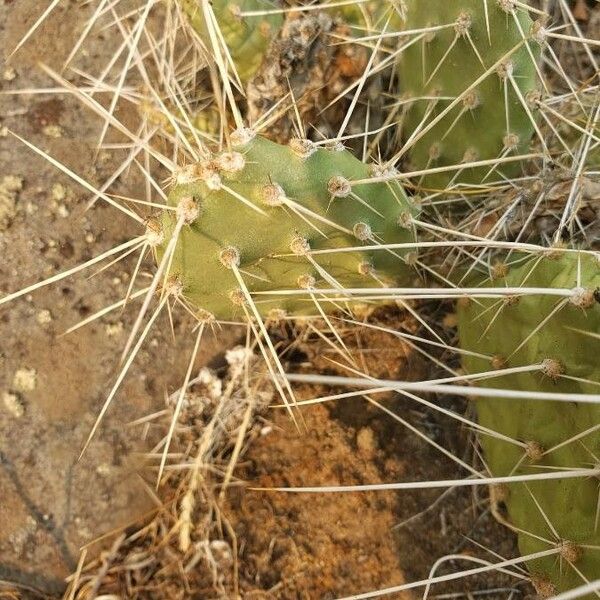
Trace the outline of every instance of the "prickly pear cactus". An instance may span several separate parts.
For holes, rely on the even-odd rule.
[[[277,3],[270,0],[238,0],[234,2],[227,0],[212,0],[211,5],[222,36],[241,82],[246,83],[254,74],[260,66],[271,39],[278,30],[283,22],[283,13],[268,13],[278,8]],[[201,36],[208,48],[212,48],[212,43],[202,6],[202,0],[181,0],[181,5],[195,31]],[[265,13],[247,16],[243,14],[253,12],[260,13],[261,11]]]
[[[410,280],[412,271],[403,258],[407,251],[363,251],[360,247],[412,241],[411,216],[414,212],[400,185],[391,180],[384,183],[352,183],[370,178],[370,168],[338,146],[318,147],[310,141],[294,139],[285,147],[244,131],[234,133],[232,150],[182,171],[169,197],[169,203],[178,209],[166,213],[163,219],[165,246],[169,241],[182,214],[186,223],[179,235],[169,274],[178,277],[183,287],[183,297],[195,308],[225,320],[244,317],[244,309],[239,305],[249,302],[243,286],[251,293],[307,290],[299,295],[255,295],[252,299],[261,315],[284,311],[294,316],[330,312],[353,304],[344,288],[382,287],[391,282]],[[340,289],[334,302],[319,295],[319,288]],[[352,251],[310,255],[311,251],[338,249]]]
[[[348,24],[361,28],[372,27],[380,31],[389,19],[388,31],[393,31],[394,27],[402,27],[404,12],[404,4],[399,0],[371,0],[373,1],[344,5],[330,9],[331,12],[340,14]]]
[[[495,299],[471,300],[459,309],[460,347],[493,357],[491,362],[468,355],[463,363],[470,374],[500,368],[533,367],[527,372],[479,380],[477,385],[488,388],[552,392],[600,394],[600,297],[600,263],[596,256],[563,253],[559,258],[534,259],[510,271],[505,281],[492,283],[493,287],[563,289],[565,295],[515,295],[502,300]],[[524,555],[557,547],[561,553],[529,563],[528,568],[539,591],[565,591],[596,578],[600,572],[599,477],[512,483],[502,494],[511,524],[519,533],[520,550]],[[479,398],[475,404],[481,424],[512,439],[513,443],[487,435],[482,437],[485,458],[493,475],[500,476],[564,469],[592,468],[600,466],[600,405],[571,402]]]
[[[404,142],[416,139],[410,150],[411,165],[417,170],[455,165],[519,154],[527,150],[534,128],[537,74],[535,65],[540,45],[531,37],[534,25],[526,12],[512,0],[462,0],[450,2],[425,2],[421,0],[406,0],[406,30],[416,30],[411,44],[402,54],[399,66],[399,78],[403,101],[407,102],[403,130]],[[520,164],[500,164],[493,173],[494,165],[428,175],[421,182],[424,188],[443,189],[450,183],[480,183],[492,172],[492,180],[520,172]],[[420,138],[420,133],[453,103],[454,107]]]

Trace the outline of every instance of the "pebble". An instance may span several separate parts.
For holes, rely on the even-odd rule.
[[[3,392],[3,403],[5,407],[12,416],[16,418],[21,418],[25,412],[24,405],[17,393],[9,392]]]
[[[13,387],[17,392],[21,392],[23,393],[35,390],[37,383],[37,373],[35,369],[21,368],[16,371],[13,378]]]

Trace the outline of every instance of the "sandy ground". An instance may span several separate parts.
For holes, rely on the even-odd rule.
[[[143,515],[151,506],[139,469],[146,445],[127,423],[164,406],[164,391],[173,391],[182,379],[190,346],[189,321],[176,319],[174,341],[164,321],[141,353],[88,451],[80,462],[76,459],[117,373],[119,353],[132,322],[133,310],[115,313],[71,335],[61,335],[69,326],[123,297],[133,262],[129,260],[89,278],[76,276],[0,308],[0,579],[55,594],[62,592],[64,577],[75,568],[81,546]],[[335,496],[293,496],[236,490],[229,495],[227,510],[242,545],[240,552],[241,574],[249,598],[326,598],[383,587],[426,576],[434,558],[448,552],[472,552],[466,534],[506,554],[514,552],[512,540],[468,494],[454,495],[400,530],[392,527],[427,508],[438,494],[382,494]],[[249,450],[237,476],[260,485],[348,484],[456,476],[456,471],[426,444],[361,400],[331,408],[319,407],[306,411],[308,433],[297,434],[284,414],[273,415],[273,430]],[[8,207],[0,221],[0,291],[9,292],[80,263],[138,233],[124,217],[100,203],[86,211],[89,194],[3,129],[0,139],[0,177]],[[64,95],[0,95],[0,126],[17,133],[93,183],[103,183],[118,163],[119,152],[94,152],[100,123],[73,98]],[[69,52],[90,8],[66,1],[11,62],[14,73],[3,66],[2,91],[53,85],[37,66],[39,60],[58,70]],[[0,39],[11,49],[42,8],[37,0],[4,1],[0,6]],[[428,427],[429,435],[463,454],[470,452],[464,436],[444,422],[418,409],[389,400],[409,421]],[[92,38],[79,65],[83,70],[105,62],[116,42],[105,32]],[[242,333],[231,329],[207,340],[199,363],[220,364],[222,350],[234,344]],[[379,366],[387,376],[418,374],[420,367],[405,356],[405,348],[394,348]],[[121,178],[114,192],[126,194],[143,183],[128,175]],[[301,357],[304,362],[326,370],[317,345]],[[458,589],[482,589],[505,584],[505,579],[487,578]],[[382,340],[369,339],[366,348],[382,347]],[[308,398],[319,390],[303,390]]]
[[[89,274],[76,276],[0,308],[0,487],[2,494],[0,513],[0,578],[21,582],[50,591],[62,590],[64,577],[75,568],[80,546],[144,513],[150,504],[136,471],[143,445],[126,423],[163,406],[165,389],[172,390],[183,377],[185,338],[172,342],[167,324],[163,322],[140,355],[91,447],[80,461],[76,460],[99,410],[117,374],[118,357],[132,322],[132,310],[116,313],[70,335],[62,336],[65,330],[87,316],[124,297],[133,263],[129,260],[88,279]],[[7,293],[81,263],[138,233],[126,220],[100,202],[87,212],[88,193],[5,131],[0,139],[0,182],[18,181],[13,207],[0,232],[0,290]],[[26,94],[0,97],[0,124],[31,142],[96,185],[108,179],[120,157],[104,150],[95,158],[100,123],[71,96]],[[37,60],[57,69],[70,51],[87,12],[75,3],[64,3],[11,62],[0,83],[3,92],[52,85],[52,81],[39,71]],[[5,48],[12,48],[39,13],[41,3],[35,1],[3,3],[0,7],[0,37]],[[81,67],[104,63],[114,47],[109,39],[94,37]],[[221,339],[207,338],[201,361],[208,362],[238,335],[234,331],[223,333]],[[140,182],[127,175],[118,183],[117,193],[131,193]]]

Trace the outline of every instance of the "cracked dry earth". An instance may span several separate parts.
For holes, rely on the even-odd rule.
[[[0,308],[0,598],[4,588],[39,597],[34,590],[55,598],[64,592],[64,578],[75,569],[81,547],[118,528],[137,521],[154,506],[146,489],[154,474],[141,470],[143,453],[151,446],[129,422],[164,407],[165,391],[172,392],[182,380],[190,347],[190,322],[178,314],[172,340],[166,318],[140,354],[90,448],[79,462],[77,457],[117,373],[119,355],[133,320],[134,310],[118,311],[70,335],[61,335],[73,324],[124,297],[134,260],[127,260],[97,274],[73,277]],[[436,494],[319,496],[262,495],[235,487],[225,507],[241,542],[240,572],[248,598],[330,598],[426,577],[433,559],[448,552],[473,552],[464,539],[466,534],[505,555],[514,554],[514,541],[484,512],[473,508],[477,500],[467,494],[455,496],[395,533],[392,526],[431,506]],[[68,94],[0,94],[0,293],[12,291],[84,261],[138,233],[125,218],[100,202],[87,211],[88,193],[8,133],[13,130],[97,186],[110,177],[122,155],[116,151],[95,153],[101,123]],[[316,407],[306,411],[308,434],[297,434],[284,414],[273,415],[273,432],[250,449],[237,475],[263,486],[374,482],[455,477],[457,471],[440,459],[426,442],[407,435],[403,428],[360,399],[334,408]],[[40,60],[59,70],[90,14],[91,6],[68,0],[60,4],[30,42],[1,70],[0,89],[7,92],[54,85],[38,66]],[[392,348],[388,340],[375,337],[361,341],[373,375],[417,377],[420,367],[407,360],[404,347]],[[40,14],[39,0],[0,0],[0,36],[4,50],[12,48]],[[464,444],[447,423],[394,401],[390,403],[412,422],[429,428],[428,435],[464,454]],[[107,31],[92,35],[77,67],[95,72],[120,42]],[[221,365],[223,351],[243,338],[245,331],[222,330],[218,339],[206,336],[199,364]],[[119,180],[114,193],[134,195],[143,183],[130,172]],[[330,368],[317,344],[312,351],[304,349],[304,363],[325,372]],[[504,576],[453,588],[458,591],[508,585]],[[136,119],[130,106],[118,105],[118,117],[125,122]],[[372,349],[386,346],[388,357],[373,359]],[[324,394],[327,390],[303,389],[301,398]],[[92,556],[102,543],[89,548]]]

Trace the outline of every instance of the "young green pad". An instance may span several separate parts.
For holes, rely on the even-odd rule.
[[[600,297],[600,263],[595,255],[562,254],[557,258],[535,258],[510,271],[505,281],[493,283],[493,287],[571,289],[571,296],[515,295],[505,300],[491,299],[470,300],[459,307],[460,344],[463,349],[495,357],[492,363],[474,356],[465,356],[464,365],[470,374],[501,368],[540,365],[538,370],[480,380],[476,385],[487,388],[559,393],[600,395]],[[519,531],[520,550],[524,555],[545,550],[560,544],[561,554],[531,562],[528,566],[538,590],[565,591],[596,578],[600,572],[600,478],[595,477],[539,481],[526,484],[511,484],[506,491],[505,501],[510,521]],[[480,424],[519,442],[521,446],[486,435],[481,439],[486,459],[493,476],[600,467],[600,403],[510,400],[499,398],[478,398],[476,405]]]
[[[250,293],[307,290],[299,295],[254,295],[253,301],[261,314],[268,315],[272,310],[283,311],[291,316],[320,314],[315,299],[325,312],[347,307],[345,288],[381,287],[389,283],[408,282],[413,276],[403,257],[409,252],[383,249],[364,251],[360,247],[414,241],[412,229],[405,226],[414,211],[401,186],[397,182],[351,184],[353,180],[369,179],[370,168],[340,147],[317,147],[310,141],[294,139],[286,147],[259,137],[248,137],[227,152],[201,164],[189,166],[169,195],[169,203],[175,207],[193,198],[199,215],[181,231],[169,273],[179,278],[183,286],[183,296],[193,307],[225,320],[242,317],[245,311],[239,304],[246,301],[239,275]],[[166,245],[172,235],[178,215],[170,210],[163,217]],[[319,294],[318,288],[341,289],[332,302]],[[310,255],[310,251],[332,250],[350,247],[353,251]]]
[[[418,170],[458,165],[521,154],[527,151],[534,128],[535,109],[532,100],[536,94],[537,74],[535,63],[539,53],[539,44],[531,38],[533,23],[526,12],[510,0],[458,0],[450,2],[407,0],[406,30],[415,31],[412,44],[401,54],[399,65],[399,79],[403,101],[406,107],[403,129],[404,143],[408,141],[411,169]],[[513,176],[522,170],[519,162],[481,167],[455,170],[425,176],[420,183],[425,189],[443,189],[449,184],[480,184],[484,179],[495,180],[504,176]],[[454,102],[455,106],[420,138],[421,133]],[[413,135],[416,143],[409,142]]]
[[[234,2],[227,0],[212,0],[211,5],[222,36],[241,82],[245,83],[255,74],[261,63],[271,40],[283,23],[283,13],[274,12],[278,7],[277,3],[270,0],[238,0]],[[212,43],[202,7],[201,0],[181,0],[181,5],[193,28],[202,38],[208,49],[212,52]],[[245,13],[257,13],[246,17]]]

